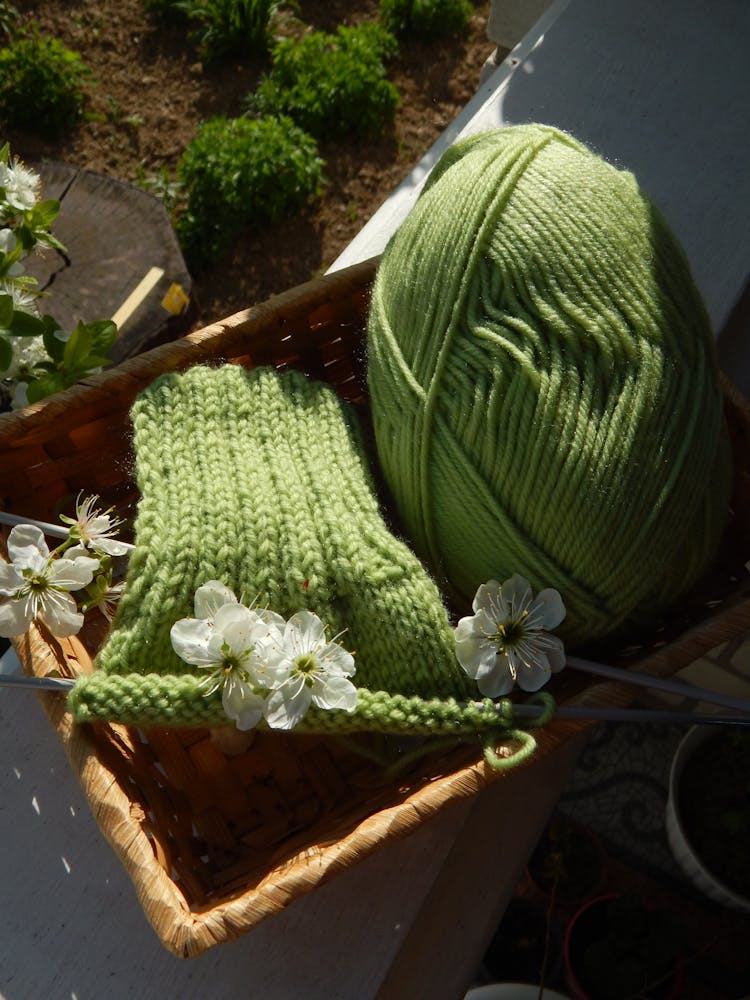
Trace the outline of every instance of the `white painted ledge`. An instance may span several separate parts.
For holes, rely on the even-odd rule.
[[[750,61],[747,57],[747,40],[750,36],[750,5],[743,0],[724,0],[719,4],[687,0],[677,7],[669,0],[556,0],[435,144],[333,264],[331,270],[380,253],[414,203],[429,171],[447,146],[460,137],[489,128],[531,121],[553,125],[569,131],[616,165],[631,169],[682,241],[716,331],[721,329],[750,275],[750,131],[747,127],[747,97],[750,92]]]

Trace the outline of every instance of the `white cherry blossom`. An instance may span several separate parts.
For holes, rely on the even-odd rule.
[[[241,730],[251,729],[262,719],[266,703],[265,649],[277,628],[276,619],[283,624],[283,619],[271,612],[250,609],[233,599],[219,604],[222,594],[213,581],[212,586],[195,595],[196,610],[208,613],[206,618],[184,618],[172,626],[170,637],[175,652],[186,662],[209,672],[203,684],[207,696],[221,689],[223,709]]]
[[[7,546],[10,563],[0,563],[0,597],[5,598],[0,603],[0,635],[7,637],[17,636],[25,632],[34,620],[42,621],[56,637],[75,635],[83,625],[83,617],[70,593],[88,585],[99,568],[99,560],[77,555],[73,558],[56,558],[51,555],[41,530],[33,525],[15,526],[10,533]]]
[[[565,655],[562,641],[548,632],[561,623],[565,616],[565,609],[560,594],[554,589],[545,589],[534,598],[530,583],[523,577],[516,574],[501,584],[494,579],[478,587],[472,606],[474,614],[461,619],[454,631],[458,661],[469,677],[476,679],[481,694],[493,698],[507,695],[515,683],[524,691],[537,691],[548,681],[551,675],[564,667]]]
[[[0,162],[0,189],[4,189],[4,200],[10,207],[19,211],[27,211],[33,208],[39,196],[41,182],[40,175],[26,167],[17,159],[9,163]]]
[[[112,508],[102,512],[96,505],[99,500],[98,495],[91,495],[82,500],[79,493],[76,502],[76,515],[74,519],[61,514],[61,519],[70,526],[69,533],[71,538],[79,541],[84,548],[111,556],[123,556],[129,551],[129,546],[114,537],[122,521],[112,516]]]
[[[268,726],[275,729],[293,729],[312,704],[323,709],[340,709],[353,712],[357,703],[357,688],[349,679],[355,672],[354,657],[339,642],[328,639],[322,621],[312,612],[300,611],[287,622],[281,635],[272,638],[268,652],[267,681],[272,689],[265,713]]]

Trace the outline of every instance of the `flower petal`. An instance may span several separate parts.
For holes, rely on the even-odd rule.
[[[248,666],[258,658],[256,648],[260,640],[267,637],[269,628],[256,613],[240,605],[225,605],[217,614],[215,622],[215,634],[221,636],[225,644],[244,666]],[[245,615],[237,613],[232,615],[224,614],[224,611],[249,612]]]
[[[292,681],[273,692],[268,699],[265,713],[267,722],[270,728],[285,730],[293,729],[306,713],[312,701],[312,690],[302,681],[296,684]]]
[[[201,619],[213,619],[219,608],[226,604],[239,604],[238,599],[232,590],[219,580],[210,580],[196,589],[194,600],[194,609],[195,617]]]
[[[64,637],[75,635],[83,625],[84,617],[82,613],[78,612],[76,603],[68,592],[48,590],[45,594],[44,605],[39,615],[55,637]]]
[[[501,599],[501,587],[499,582],[495,579],[491,579],[484,584],[480,585],[476,593],[472,604],[472,608],[475,613],[481,609],[490,610],[498,606]]]
[[[485,697],[496,698],[508,694],[513,688],[514,680],[510,668],[510,664],[507,656],[500,654],[496,657],[495,668],[491,672],[485,673],[477,677],[477,683],[480,691]]]
[[[100,551],[110,556],[115,557],[127,554],[128,550],[128,546],[123,542],[113,538],[102,537],[94,539],[91,544],[93,549]]]
[[[24,584],[24,578],[13,565],[0,561],[0,595],[11,596]]]
[[[207,620],[186,618],[178,621],[171,627],[170,634],[171,643],[176,654],[187,663],[199,666],[206,666],[215,662],[209,649],[209,642],[213,634],[213,630]]]
[[[332,676],[313,684],[312,702],[317,706],[323,709],[340,709],[352,713],[356,707],[358,696],[358,691],[354,684],[345,677],[341,676]]]
[[[493,668],[497,655],[497,647],[482,636],[473,636],[456,642],[456,656],[461,666],[469,677],[475,679]]]
[[[254,728],[263,717],[265,705],[265,699],[254,692],[251,686],[240,681],[236,682],[230,685],[226,685],[222,694],[222,705],[228,717],[236,722],[237,728],[244,731]]]
[[[297,644],[294,655],[305,652],[312,652],[326,644],[325,626],[318,616],[306,609],[295,614],[289,619],[285,631],[285,639]]]
[[[456,641],[461,641],[479,636],[479,631],[477,621],[477,615],[463,617],[459,620],[454,630],[454,634]]]
[[[501,587],[501,597],[507,608],[510,615],[514,618],[518,618],[523,611],[531,604],[533,593],[529,581],[521,575],[516,573],[503,583]]]
[[[543,629],[553,629],[560,625],[565,618],[566,612],[560,593],[552,588],[547,588],[539,593],[532,602],[529,609],[529,617],[532,627]]]
[[[522,690],[529,692],[537,691],[549,681],[551,674],[550,662],[544,652],[536,651],[534,657],[519,663],[517,670],[517,683]]]
[[[29,524],[23,524],[14,526],[8,537],[7,546],[8,554],[12,562],[18,562],[22,567],[31,566],[36,569],[40,567],[40,558],[45,564],[49,557],[49,549],[44,538],[43,532],[37,527]],[[33,558],[33,562],[28,562],[29,558]]]
[[[356,670],[355,661],[352,654],[337,642],[330,642],[321,652],[318,657],[321,668],[326,674],[348,677],[354,674]]]
[[[220,632],[225,632],[228,628],[243,628],[249,632],[263,622],[258,612],[238,603],[225,603],[217,609],[213,618],[214,627]]]
[[[274,626],[281,633],[283,633],[286,624],[286,620],[281,615],[266,608],[256,609],[256,612],[265,624]]]
[[[0,637],[11,638],[20,635],[27,631],[31,621],[31,617],[28,613],[28,607],[27,602],[20,600],[12,600],[0,603]]]
[[[68,590],[77,590],[89,584],[100,567],[99,559],[78,556],[74,559],[68,559],[64,558],[52,560],[49,565],[48,578],[51,585]]]
[[[558,638],[542,631],[538,641],[542,646],[544,652],[549,662],[551,670],[554,674],[560,671],[566,666],[566,658],[563,641]]]
[[[71,560],[83,557],[87,558],[91,558],[91,554],[82,543],[65,550],[65,558]]]

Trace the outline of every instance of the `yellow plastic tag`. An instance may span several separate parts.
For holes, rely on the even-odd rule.
[[[167,291],[161,303],[162,307],[173,315],[179,315],[186,308],[190,301],[189,297],[179,283],[173,283]]]

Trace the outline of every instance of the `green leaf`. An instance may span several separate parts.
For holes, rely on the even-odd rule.
[[[31,210],[26,213],[25,219],[28,226],[33,229],[44,229],[48,228],[58,215],[60,210],[60,201],[53,199],[49,199],[38,202]]]
[[[14,310],[14,305],[12,296],[8,294],[0,294],[0,328],[8,329],[12,323]]]
[[[116,341],[118,333],[118,329],[116,324],[110,320],[91,321],[87,326],[92,335],[92,350],[98,354],[105,354]]]
[[[90,374],[95,369],[101,368],[111,364],[111,359],[105,356],[102,356],[91,353],[84,360],[85,371],[84,374]]]
[[[93,338],[87,326],[80,321],[72,332],[70,338],[64,346],[63,363],[66,369],[75,369],[81,366],[91,351]]]
[[[47,375],[29,382],[27,392],[27,398],[29,403],[34,403],[44,398],[62,390],[66,387],[63,378],[57,373],[51,375]]]
[[[45,329],[43,335],[43,342],[48,355],[56,362],[61,364],[63,361],[66,342],[54,335],[59,328],[53,319],[52,323],[47,322],[52,317],[44,316]]]
[[[11,363],[13,358],[13,351],[10,343],[4,336],[0,335],[0,375],[7,370]]]
[[[43,245],[57,250],[63,254],[67,252],[66,246],[59,241],[55,236],[48,232],[36,234],[37,242]]]
[[[43,335],[45,328],[43,321],[37,317],[21,310],[15,310],[13,316],[12,321],[8,329],[10,334],[14,336],[26,337]]]

